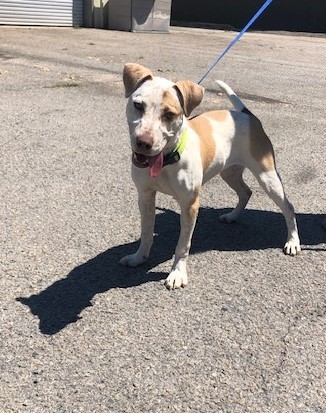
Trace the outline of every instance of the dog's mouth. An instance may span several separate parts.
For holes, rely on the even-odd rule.
[[[152,178],[156,178],[160,173],[163,166],[163,153],[162,150],[159,154],[152,156],[148,156],[146,155],[133,152],[132,157],[132,161],[135,166],[139,168],[147,168],[147,166],[150,170],[150,175]]]

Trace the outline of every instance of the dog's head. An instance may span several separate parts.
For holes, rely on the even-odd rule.
[[[163,153],[168,152],[174,148],[180,136],[180,131],[184,121],[184,117],[188,117],[193,110],[199,105],[203,97],[204,90],[201,86],[190,81],[179,81],[175,83],[164,78],[154,76],[152,72],[147,68],[138,64],[133,63],[129,63],[124,66],[123,77],[125,89],[125,94],[128,99],[127,110],[127,117],[131,140],[131,144],[134,155],[134,163],[141,167],[145,167],[161,163],[163,158]]]

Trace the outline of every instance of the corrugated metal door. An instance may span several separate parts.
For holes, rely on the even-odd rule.
[[[53,26],[83,26],[83,0],[0,0],[0,24],[11,25],[30,25]]]

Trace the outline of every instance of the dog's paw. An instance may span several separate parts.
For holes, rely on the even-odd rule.
[[[295,239],[290,239],[289,242],[288,240],[284,246],[283,250],[286,255],[294,256],[298,254],[301,250],[300,243],[300,241]]]
[[[237,219],[238,215],[239,214],[235,214],[232,212],[224,214],[220,216],[219,217],[219,221],[225,223],[231,223],[235,221]]]
[[[172,290],[176,289],[183,288],[188,284],[188,280],[187,273],[179,270],[175,268],[169,275],[165,281],[164,285],[165,285],[167,289]]]
[[[137,253],[133,253],[135,254],[131,254],[124,257],[119,261],[119,265],[120,264],[127,267],[135,267],[144,263],[147,259],[147,257],[145,256],[143,256]]]

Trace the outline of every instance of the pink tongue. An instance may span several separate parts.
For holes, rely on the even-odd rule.
[[[147,159],[149,165],[150,173],[151,178],[155,178],[155,177],[159,176],[161,170],[163,166],[163,152],[161,152],[157,155],[153,156],[148,156]]]

